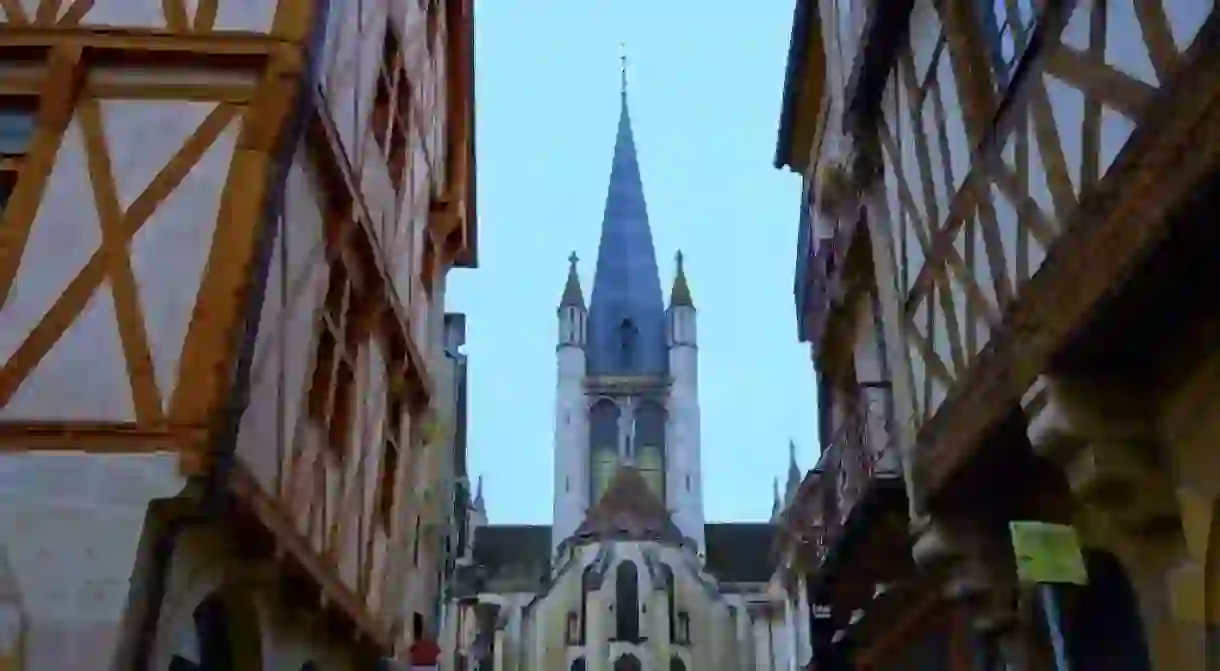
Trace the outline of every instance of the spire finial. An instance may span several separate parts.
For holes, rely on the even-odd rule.
[[[675,254],[676,272],[681,273],[683,272],[683,266],[684,256],[681,250],[679,248]]]
[[[579,260],[579,258],[574,250],[568,258],[568,260],[572,269],[576,269],[575,268]]]
[[[627,65],[628,59],[624,42],[619,43],[621,54],[620,53],[621,69],[621,94],[625,101],[627,93]]]

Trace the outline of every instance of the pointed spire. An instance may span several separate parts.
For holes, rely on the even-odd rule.
[[[628,105],[626,82],[626,55],[622,59],[619,118],[589,309],[587,357],[590,373],[597,375],[659,375],[667,372],[668,356],[665,340],[665,308]]]
[[[800,485],[802,479],[800,470],[796,461],[796,448],[794,440],[790,439],[789,446],[789,460],[785,496],[785,501],[790,502],[795,496],[796,492]]]
[[[560,305],[560,307],[576,307],[585,308],[585,304],[577,270],[577,265],[579,258],[574,250],[569,257],[569,268],[566,282]]]
[[[694,307],[692,298],[684,270],[684,256],[680,249],[675,255],[676,272],[674,282],[671,290],[670,301],[671,307]]]
[[[483,478],[481,474],[477,479],[476,490],[476,495],[473,502],[475,509],[480,512],[486,512],[483,491]]]
[[[773,480],[773,496],[772,517],[773,521],[778,516],[781,511],[782,507],[779,484],[779,478],[775,477]]]

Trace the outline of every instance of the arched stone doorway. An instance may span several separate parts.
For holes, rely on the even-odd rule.
[[[261,636],[254,608],[248,604],[236,603],[222,591],[217,591],[205,598],[192,612],[192,630],[174,649],[169,662],[168,671],[261,671],[263,667],[261,657]]]
[[[625,654],[616,660],[613,667],[613,671],[642,671],[642,666],[640,660],[632,654]]]
[[[1076,669],[1104,669],[1108,671],[1153,671],[1136,594],[1121,563],[1112,553],[1090,549],[1085,553],[1089,581],[1087,585],[1073,590],[1066,600],[1065,627],[1069,650]]]

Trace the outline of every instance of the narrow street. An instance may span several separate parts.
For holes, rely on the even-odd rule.
[[[598,3],[538,0],[0,0],[0,671],[1216,671],[1220,660],[1220,303],[1209,299],[1220,272],[1220,15],[1211,0],[768,0],[746,8],[681,0]]]

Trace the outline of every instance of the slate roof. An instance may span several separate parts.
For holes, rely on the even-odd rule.
[[[706,570],[717,578],[721,583],[738,582],[768,582],[776,568],[770,554],[776,529],[769,523],[724,522],[720,523],[710,523],[705,526]]]
[[[679,545],[683,544],[683,536],[674,523],[668,510],[650,488],[638,470],[631,466],[622,466],[618,470],[601,498],[587,513],[585,519],[573,535],[572,541],[579,544],[608,540],[649,540]]]
[[[476,533],[472,557],[480,570],[480,580],[495,583],[502,581],[522,581],[531,582],[533,588],[539,585],[550,575],[551,547],[551,527],[547,525],[488,525],[479,528]]]
[[[621,106],[589,309],[587,363],[589,373],[595,375],[664,375],[668,369],[668,352],[665,341],[665,308],[627,100],[625,82],[621,97]],[[625,322],[633,331],[629,357],[624,354]]]

